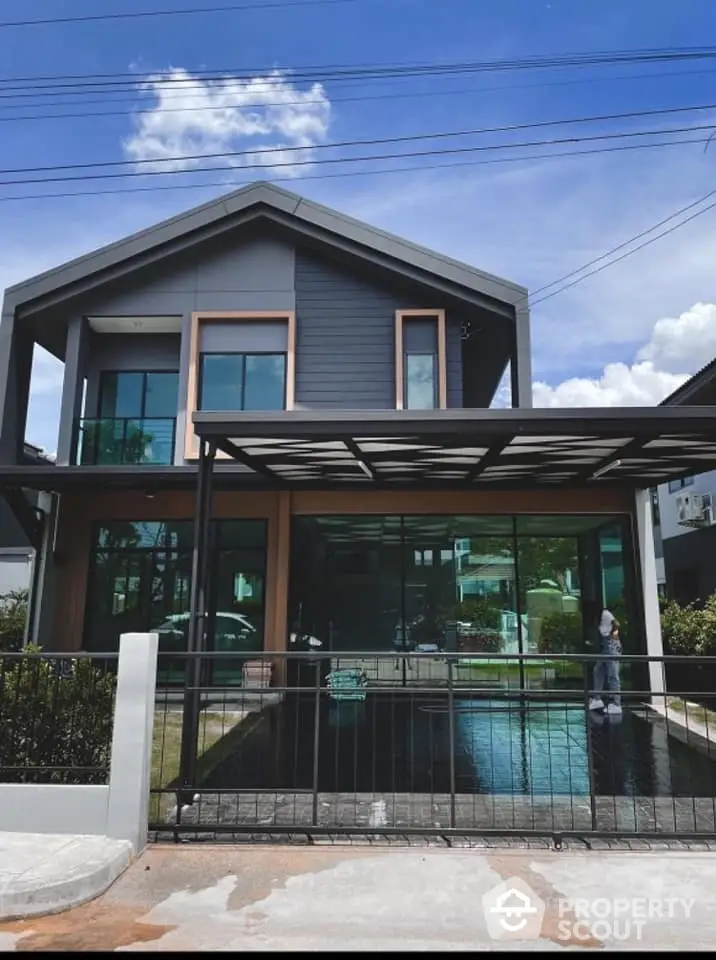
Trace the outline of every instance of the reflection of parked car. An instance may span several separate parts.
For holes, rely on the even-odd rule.
[[[257,628],[243,615],[230,612],[218,612],[215,618],[214,649],[240,652],[261,649],[261,640]],[[170,647],[179,651],[186,649],[190,614],[184,613],[170,616],[156,629],[165,651]]]

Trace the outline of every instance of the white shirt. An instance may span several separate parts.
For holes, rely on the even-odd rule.
[[[615,618],[613,614],[606,608],[602,610],[599,626],[599,632],[602,637],[607,638],[610,636],[614,626]]]

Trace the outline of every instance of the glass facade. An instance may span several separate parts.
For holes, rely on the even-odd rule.
[[[115,650],[123,632],[159,631],[161,652],[186,649],[194,527],[193,520],[176,521],[117,521],[101,524],[96,529],[92,553],[86,617],[85,645],[88,650]],[[210,597],[209,648],[244,653],[262,649],[265,611],[266,520],[216,520],[212,526],[209,563],[212,571]],[[228,683],[241,681],[241,662],[226,659],[214,667],[214,680]],[[162,658],[164,680],[179,679],[183,674],[183,663]]]
[[[199,406],[201,410],[224,411],[284,410],[285,404],[286,354],[232,354],[204,353],[201,359]]]
[[[446,650],[501,654],[533,653],[547,656],[594,651],[600,608],[606,604],[620,620],[625,652],[640,652],[642,644],[635,608],[633,568],[627,517],[545,516],[328,516],[295,518],[293,526],[289,616],[292,630],[315,635],[334,651]]]
[[[172,464],[174,454],[174,437],[178,398],[178,373],[174,371],[106,371],[101,374],[98,419],[83,419],[78,426],[78,463],[83,464]]]

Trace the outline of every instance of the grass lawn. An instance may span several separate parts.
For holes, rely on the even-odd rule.
[[[239,710],[231,713],[222,713],[207,711],[201,711],[199,722],[197,760],[197,776],[200,782],[235,746],[238,740],[245,736],[258,720],[256,711]],[[182,709],[171,710],[162,708],[156,710],[153,730],[150,785],[152,789],[170,788],[176,784],[179,776],[181,747]],[[166,808],[172,805],[173,799],[169,794],[150,796],[150,820],[164,819]]]
[[[687,718],[695,720],[707,727],[709,731],[716,731],[716,712],[712,711],[701,705],[685,701],[682,698],[674,697],[668,699],[668,707],[679,712],[684,714]]]
[[[520,676],[520,663],[513,661],[474,661],[464,660],[456,664],[456,668],[459,674],[468,674],[473,677],[486,676]],[[564,661],[557,659],[546,659],[542,661],[527,661],[523,663],[524,674],[527,676],[536,677],[544,676],[547,670],[553,671],[556,676],[562,678],[583,678],[582,664],[572,661]]]

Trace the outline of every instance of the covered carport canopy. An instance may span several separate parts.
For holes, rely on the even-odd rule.
[[[716,407],[554,410],[498,409],[483,410],[463,409],[420,411],[364,411],[196,412],[192,418],[205,455],[217,449],[267,482],[301,486],[395,484],[426,487],[566,487],[617,484],[643,488],[716,467]]]

